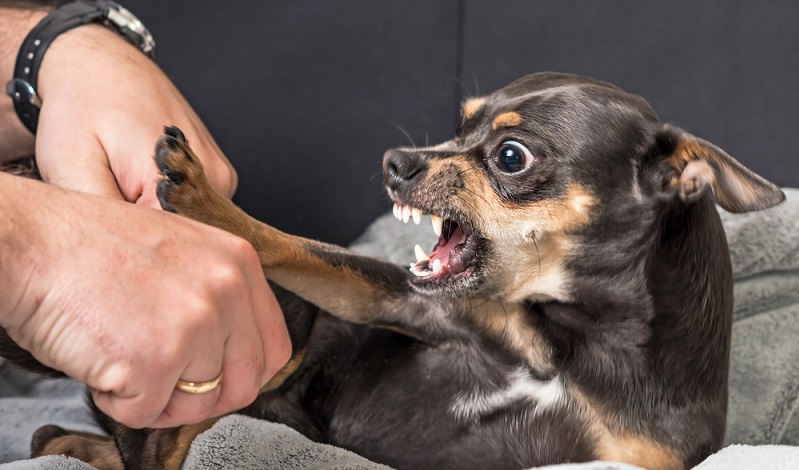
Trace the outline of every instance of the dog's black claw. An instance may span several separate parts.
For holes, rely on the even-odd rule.
[[[169,150],[176,151],[180,149],[180,141],[176,137],[168,135],[165,135],[162,141],[166,146]]]
[[[170,139],[165,137],[162,137],[156,146],[155,157],[156,164],[160,172],[164,172],[168,167],[168,157],[171,150],[165,145],[161,144],[167,140],[171,140],[174,141],[174,139]]]
[[[177,213],[176,209],[168,202],[169,192],[174,183],[168,180],[165,180],[160,182],[157,186],[156,190],[156,194],[160,204],[163,210],[167,212]]]
[[[37,456],[41,454],[48,443],[57,438],[68,434],[67,430],[55,425],[46,425],[37,429],[34,433],[31,442],[31,456]]]
[[[185,175],[170,168],[166,168],[162,170],[162,174],[170,181],[175,184],[178,185],[182,184],[185,180]]]
[[[164,126],[164,134],[174,138],[183,143],[186,144],[188,143],[186,137],[178,127],[174,126]]]
[[[184,180],[184,176],[169,167],[169,157],[171,153],[179,150],[179,143],[175,138],[163,135],[156,146],[155,159],[157,167],[163,174],[176,183],[180,183]],[[187,152],[183,152],[183,157],[192,160]]]

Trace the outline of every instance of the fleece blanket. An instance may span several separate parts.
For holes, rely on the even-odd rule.
[[[725,448],[698,466],[698,470],[743,469],[799,469],[799,405],[799,239],[799,190],[786,189],[787,201],[780,206],[757,213],[735,215],[720,211],[729,242],[735,279],[735,302],[728,424]],[[386,469],[343,449],[311,442],[289,427],[233,414],[225,418],[195,440],[183,468]],[[28,461],[29,437],[38,426],[51,423],[78,430],[99,431],[92,422],[83,397],[83,387],[69,380],[40,379],[0,362],[0,461],[2,469],[88,469],[86,464],[64,457],[48,457]],[[377,220],[353,246],[357,250],[404,264],[413,259],[413,245],[432,246],[434,236],[428,226],[403,225],[388,215]],[[608,462],[548,466],[552,470],[630,470],[636,467]]]

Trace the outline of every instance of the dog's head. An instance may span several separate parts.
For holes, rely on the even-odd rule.
[[[785,197],[778,188],[751,172],[720,149],[677,128],[664,124],[645,100],[604,82],[568,74],[540,73],[524,77],[488,96],[470,99],[462,106],[463,121],[454,139],[429,148],[396,148],[385,153],[383,165],[385,183],[399,216],[431,214],[440,239],[430,255],[417,253],[419,260],[412,269],[416,288],[492,296],[513,302],[528,299],[570,299],[569,274],[563,271],[566,259],[579,255],[587,239],[631,237],[656,221],[653,213],[671,205],[691,205],[710,196],[709,188],[722,208],[735,212],[758,210],[780,203]]]

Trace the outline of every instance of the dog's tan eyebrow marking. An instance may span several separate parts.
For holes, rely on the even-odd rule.
[[[519,125],[521,123],[522,119],[521,115],[514,111],[506,112],[499,115],[495,118],[492,125],[492,129],[496,130],[501,127],[511,127]]]
[[[462,109],[463,115],[465,119],[470,119],[484,106],[486,102],[486,98],[473,98],[468,100],[463,104]]]

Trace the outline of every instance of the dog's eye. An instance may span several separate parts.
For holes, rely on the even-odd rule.
[[[460,137],[462,135],[463,131],[463,125],[459,125],[455,132],[456,137]]]
[[[502,143],[497,150],[494,159],[497,166],[501,171],[508,173],[516,173],[530,166],[534,160],[532,153],[524,146],[518,142],[510,140]]]

